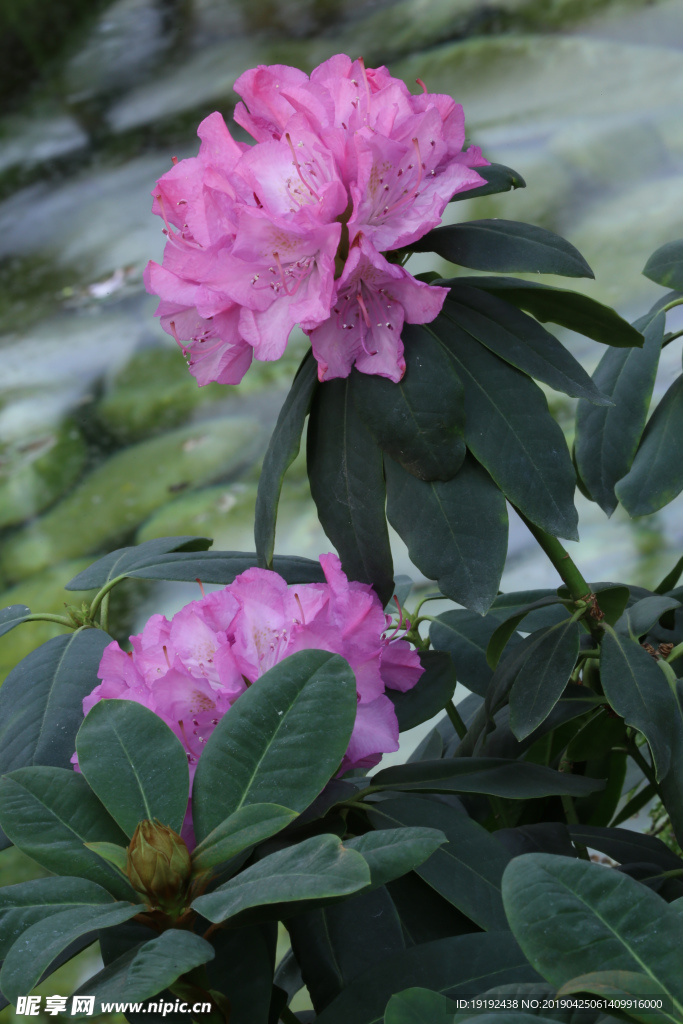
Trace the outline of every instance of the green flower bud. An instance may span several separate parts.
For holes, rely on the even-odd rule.
[[[157,821],[144,820],[137,826],[127,851],[127,875],[134,888],[144,896],[155,907],[171,913],[182,909],[187,892],[191,874],[191,857],[184,840],[173,830]]]

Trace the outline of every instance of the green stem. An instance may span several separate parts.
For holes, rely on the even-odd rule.
[[[297,1017],[289,1007],[290,1006],[285,1006],[280,1012],[280,1021],[284,1024],[300,1024],[300,1023]]]
[[[670,663],[680,656],[683,652],[683,642],[674,647],[667,657],[665,662]]]
[[[573,599],[579,601],[585,598],[592,590],[569,555],[560,542],[530,521],[517,507],[513,507],[552,563],[563,581],[568,588]]]
[[[100,628],[107,633],[108,629],[109,607],[110,594],[108,591],[103,597],[100,608]]]
[[[641,770],[648,781],[653,787],[657,794],[661,800],[661,795],[653,769],[648,763],[641,753],[633,737],[627,737],[627,745],[629,754]]]
[[[75,629],[77,625],[71,620],[66,617],[49,613],[35,613],[26,617],[23,621],[46,621],[59,624],[70,628]]]
[[[459,738],[462,740],[467,733],[467,727],[453,702],[449,701],[445,706],[445,710]]]
[[[576,811],[572,797],[567,794],[561,796],[561,801],[568,824],[579,825],[580,821]],[[575,840],[571,840],[580,858],[589,861],[591,860],[585,845]]]
[[[97,593],[92,602],[89,611],[89,619],[94,619],[96,613],[105,598],[114,587],[125,578],[125,575],[120,575],[111,580]]]
[[[683,304],[683,297],[671,301],[659,311],[665,313],[671,309],[679,305]]]
[[[681,330],[676,332],[668,334],[664,339],[662,343],[662,348],[666,347],[674,341],[683,336],[683,330]]]

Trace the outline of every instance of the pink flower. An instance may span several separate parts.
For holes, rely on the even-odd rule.
[[[131,638],[132,651],[126,654],[115,641],[105,649],[98,674],[102,681],[83,702],[84,715],[101,699],[132,699],[153,711],[172,729],[186,751],[192,782],[202,749],[220,719],[245,690],[265,672],[290,654],[310,648],[338,653],[348,661],[355,674],[358,700],[356,722],[340,771],[376,765],[384,752],[398,750],[398,725],[392,702],[385,694],[385,688],[407,691],[417,683],[423,671],[417,654],[403,638],[385,636],[390,621],[370,585],[347,581],[336,555],[328,554],[320,558],[327,582],[289,587],[277,573],[255,568],[246,571],[227,586],[185,606],[169,621],[159,614],[151,617],[140,634]],[[183,833],[189,835],[190,818]]]
[[[405,271],[390,273],[380,253],[408,246],[437,225],[452,195],[482,183],[474,168],[487,163],[476,146],[464,151],[464,119],[461,107],[448,96],[425,93],[414,95],[384,68],[366,69],[363,63],[338,54],[307,75],[296,69],[279,65],[259,67],[243,74],[234,86],[245,102],[237,105],[234,119],[257,140],[252,148],[234,141],[218,112],[211,115],[198,127],[202,142],[198,157],[178,163],[157,182],[153,211],[164,218],[168,240],[162,267],[151,262],[144,277],[147,288],[162,299],[157,311],[163,326],[180,344],[199,383],[239,383],[252,359],[279,359],[295,324],[318,338],[313,347],[320,364],[320,380],[349,374],[351,367],[399,380],[404,370],[400,332],[404,320],[419,323],[432,321],[441,307],[444,292],[418,283]],[[374,322],[398,333],[396,338],[368,335],[370,315],[363,295],[351,299],[366,327],[347,333],[337,326],[340,305],[346,307],[360,272],[358,246],[378,288],[391,279],[398,313]]]

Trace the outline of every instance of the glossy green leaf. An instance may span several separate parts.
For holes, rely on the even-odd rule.
[[[310,350],[304,358],[281,409],[264,458],[258,484],[255,512],[255,545],[261,567],[271,568],[274,550],[278,505],[285,474],[299,452],[304,425],[318,381],[317,374],[317,363]]]
[[[382,377],[352,371],[350,382],[352,396],[361,417],[382,450],[419,479],[428,481],[451,480],[462,466],[466,452],[464,436],[465,411],[463,386],[450,359],[431,335],[415,325],[405,325],[402,332],[406,372],[398,384]]]
[[[0,975],[0,988],[9,1000],[16,1003],[18,996],[30,992],[45,970],[68,945],[82,935],[119,924],[146,910],[145,904],[119,903],[72,907],[31,925],[8,951]]]
[[[220,721],[205,746],[198,765],[193,787],[193,813],[195,833],[199,842],[243,805],[267,803],[277,799],[281,805],[300,812],[308,806],[338,769],[348,745],[356,714],[356,682],[353,672],[341,657],[325,651],[307,650],[292,655],[276,665],[261,677],[256,685],[248,689]]]
[[[113,897],[104,888],[86,879],[70,877],[46,877],[0,888],[0,962],[4,959],[14,942],[32,925],[62,911],[80,906],[112,905]]]
[[[604,618],[604,622],[609,625],[614,625],[620,618],[627,606],[630,599],[630,591],[628,587],[616,585],[616,586],[598,587],[597,591],[592,588],[597,595],[598,607],[603,612]]]
[[[430,761],[424,760],[393,766],[382,770],[372,777],[372,785],[383,789],[405,791],[479,793],[515,799],[529,799],[559,794],[586,795],[604,788],[604,781],[563,772],[530,762],[492,757],[457,757]]]
[[[447,285],[469,285],[491,293],[529,313],[542,322],[552,322],[597,341],[616,347],[643,347],[643,337],[639,330],[624,320],[610,307],[580,293],[518,278],[477,276],[473,277],[460,277],[442,282]]]
[[[116,868],[125,875],[127,871],[127,849],[112,843],[100,842],[89,842],[84,845],[90,850],[95,853]]]
[[[278,805],[267,803],[257,803],[241,807],[227,818],[209,834],[194,850],[192,856],[194,870],[204,871],[229,860],[249,847],[255,845],[276,834],[290,824],[298,817],[298,813]]]
[[[235,877],[207,894],[196,898],[191,906],[211,922],[222,922],[252,907],[338,897],[358,891],[370,884],[370,869],[361,854],[344,846],[338,836],[322,834],[271,854],[247,868]]]
[[[132,837],[139,822],[144,819],[157,820],[179,832],[186,812],[189,793],[189,774],[187,756],[179,740],[161,718],[138,702],[121,700],[103,700],[96,703],[84,720],[76,739],[79,766],[89,785],[128,837]]]
[[[547,595],[527,604],[507,616],[496,628],[492,634],[486,650],[486,659],[489,666],[494,670],[497,665],[503,652],[507,646],[510,639],[529,614],[539,609],[556,605],[565,605],[567,600],[555,595]],[[528,623],[524,624],[528,628]]]
[[[665,321],[664,314],[656,312],[637,320],[634,326],[644,332],[643,349],[612,349],[604,354],[593,375],[596,385],[615,403],[609,408],[600,408],[581,400],[577,406],[575,456],[579,474],[592,498],[610,516],[618,504],[615,488],[617,483],[630,469],[644,429],[660,357]]]
[[[371,883],[373,887],[384,885],[421,865],[441,846],[447,842],[445,834],[436,828],[414,827],[372,831],[344,842],[345,848],[354,850],[362,855],[368,864],[371,875]]]
[[[669,573],[663,579],[659,585],[655,589],[655,593],[660,594],[666,594],[671,590],[676,587],[683,572],[683,555],[676,563]]]
[[[550,628],[534,649],[513,682],[509,695],[510,715],[510,726],[517,739],[522,740],[531,734],[547,717],[561,696],[575,667],[579,652],[580,628],[578,622],[568,620]]]
[[[95,882],[120,898],[132,898],[132,889],[116,870],[83,845],[88,842],[105,841],[126,847],[128,839],[88,786],[84,777],[70,769],[47,767],[29,767],[16,770],[0,779],[0,824],[16,846],[44,867],[58,875],[77,875]]]
[[[478,614],[459,609],[442,613],[430,625],[429,634],[432,646],[437,651],[449,653],[454,665],[458,681],[474,693],[484,696],[493,672],[486,659],[486,651],[491,637],[501,621],[501,615],[492,609],[484,618]]]
[[[409,548],[410,559],[429,578],[437,580],[440,592],[470,609],[484,613],[495,598],[506,558],[508,524],[505,500],[485,470],[471,458],[467,459],[456,477],[446,482],[426,482],[419,480],[391,459],[386,458],[387,496],[387,517]]]
[[[661,595],[653,595],[637,601],[625,610],[615,625],[616,631],[628,636],[630,634],[637,638],[646,635],[660,618],[668,611],[680,608],[681,604],[677,599]]]
[[[454,1000],[460,995],[471,996],[496,985],[516,981],[537,981],[537,974],[529,965],[510,934],[500,933],[489,934],[477,933],[447,938],[421,944],[389,957],[353,981],[316,1019],[317,1024],[382,1024],[386,1006],[392,995],[411,987],[425,987]]]
[[[618,635],[611,627],[607,627],[601,647],[600,674],[605,694],[611,706],[629,725],[639,730],[647,739],[652,752],[656,776],[659,781],[668,773],[671,759],[671,751],[681,727],[679,710],[676,701],[664,675],[655,661],[636,641]]]
[[[561,999],[581,993],[589,993],[600,996],[606,1000],[629,1000],[631,1004],[628,1010],[628,1017],[646,1024],[659,1024],[664,1020],[677,1020],[670,1013],[653,1010],[648,1011],[639,1007],[639,1002],[661,999],[663,1007],[669,1008],[670,998],[663,988],[645,974],[633,971],[614,970],[612,971],[597,971],[584,974],[565,983],[558,991],[558,998]]]
[[[27,617],[31,614],[31,610],[27,606],[20,604],[16,604],[5,608],[0,611],[0,637],[18,625],[25,621]]]
[[[457,325],[459,329],[509,363],[528,375],[556,390],[574,397],[582,398],[600,406],[611,405],[611,399],[601,393],[582,366],[559,341],[532,318],[504,300],[473,287],[456,283],[452,287],[443,308],[443,315]]]
[[[88,629],[50,639],[28,655],[9,673],[0,690],[0,775],[29,765],[46,765],[68,768],[75,748],[75,737],[83,718],[82,701],[98,684],[97,672],[104,649],[111,641],[111,637],[99,629]]]
[[[548,411],[546,399],[539,387],[525,375],[480,345],[473,345],[470,337],[445,318],[439,317],[429,328],[440,338],[454,360],[457,371],[465,387],[466,442],[473,455],[487,470],[509,500],[533,522],[555,536],[578,539],[577,528],[578,517],[574,507],[575,473],[562,431]]]
[[[127,576],[138,569],[154,563],[157,557],[172,552],[189,552],[206,551],[213,542],[208,538],[189,536],[156,538],[138,545],[121,548],[107,554],[77,575],[66,586],[66,590],[81,590],[98,589],[115,579]]]
[[[424,671],[416,685],[404,692],[395,689],[387,688],[385,692],[394,705],[401,732],[415,727],[429,720],[439,713],[453,697],[456,681],[454,666],[449,655],[441,651],[420,651],[419,655]]]
[[[599,969],[633,971],[643,974],[672,997],[676,1014],[683,1015],[683,976],[680,970],[680,951],[683,940],[683,920],[656,893],[623,873],[612,871],[593,863],[545,854],[527,854],[512,861],[506,870],[503,881],[503,895],[510,926],[530,961],[549,982],[559,987],[580,975],[593,971],[599,956]],[[561,928],[549,923],[562,921]]]
[[[504,165],[496,163],[492,163],[488,165],[475,168],[477,173],[485,180],[486,184],[459,192],[452,197],[451,202],[465,200],[485,195],[494,194],[526,187],[526,182],[519,173]]]
[[[96,1004],[95,1013],[102,1013],[101,1002],[136,1002],[145,1000],[163,991],[181,976],[214,959],[215,953],[213,946],[198,935],[186,930],[170,929],[133,948],[109,964],[80,987],[76,994],[95,996]]]
[[[272,921],[259,926],[239,928],[235,931],[224,929],[215,932],[211,939],[216,952],[216,958],[208,963],[206,969],[210,988],[221,992],[229,999],[231,1010],[230,1024],[266,1024],[269,1019],[277,937],[277,927]]]
[[[683,240],[676,240],[664,244],[650,256],[643,270],[643,275],[663,286],[670,288],[678,292],[683,291]]]
[[[453,1016],[457,1010],[457,1004],[438,993],[419,987],[413,987],[391,997],[386,1009],[384,1019],[384,1024],[453,1024]]]
[[[320,1012],[345,988],[357,977],[387,957],[405,949],[406,943],[398,913],[386,888],[381,887],[333,904],[295,915],[287,920],[287,927],[296,957],[316,1011]]]
[[[673,500],[683,489],[683,374],[671,385],[655,410],[644,431],[641,442],[628,474],[616,484],[616,494],[630,516],[648,515],[660,509]]]
[[[426,862],[416,868],[416,873],[444,898],[478,925],[487,930],[508,928],[501,900],[500,886],[503,871],[509,859],[505,850],[485,829],[462,812],[428,797],[402,796],[373,805],[368,812],[369,819],[375,828],[426,827],[437,829],[444,833],[449,842],[437,850]]]
[[[320,522],[326,534],[339,553],[344,570],[350,579],[372,584],[384,605],[393,593],[393,564],[385,515],[385,490],[381,450],[359,415],[351,396],[351,386],[348,379],[327,381],[318,388],[312,405],[307,438],[307,464],[312,496],[316,505]]]
[[[594,277],[593,272],[576,248],[559,235],[528,223],[496,219],[485,219],[440,227],[431,231],[417,242],[411,243],[411,250],[419,252],[434,252],[450,262],[477,270],[507,273],[521,272],[555,274],[568,277]]]
[[[258,559],[255,553],[246,552],[191,550],[151,556],[143,563],[125,573],[127,577],[148,580],[162,580],[182,582],[197,582],[227,585],[247,569],[258,566]],[[290,583],[326,582],[319,561],[298,556],[274,556],[272,569]],[[68,585],[66,589],[83,589],[71,585],[80,580],[79,576]]]

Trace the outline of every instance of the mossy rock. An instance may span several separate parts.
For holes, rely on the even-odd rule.
[[[211,384],[200,388],[190,374],[178,346],[146,349],[135,354],[115,379],[97,407],[97,414],[102,423],[115,438],[125,444],[162,433],[187,421],[195,409],[200,406],[225,400],[229,390],[217,384]]]
[[[6,540],[0,552],[0,572],[9,580],[18,580],[57,562],[109,548],[134,530],[156,510],[185,490],[192,490],[217,479],[228,478],[257,457],[262,446],[263,432],[258,420],[247,417],[228,417],[195,424],[120,451],[83,479],[69,495],[42,517]]]
[[[253,525],[256,490],[256,484],[240,482],[202,489],[183,496],[164,506],[142,525],[135,538],[137,544],[160,537],[183,535],[204,535],[213,538],[215,549],[238,546],[226,542],[238,533],[250,532],[253,538]],[[253,542],[247,546],[253,548]]]
[[[18,524],[42,512],[74,484],[83,470],[86,457],[86,443],[73,421],[67,420],[55,429],[38,436],[9,444],[0,453],[0,528]]]
[[[79,559],[59,564],[37,574],[0,594],[0,608],[18,604],[26,605],[34,612],[44,612],[65,615],[65,604],[79,606],[84,596],[83,592],[68,591],[64,589],[66,583],[90,564],[92,559]],[[29,622],[18,626],[0,638],[0,682],[25,657],[42,643],[71,630],[52,622]]]

